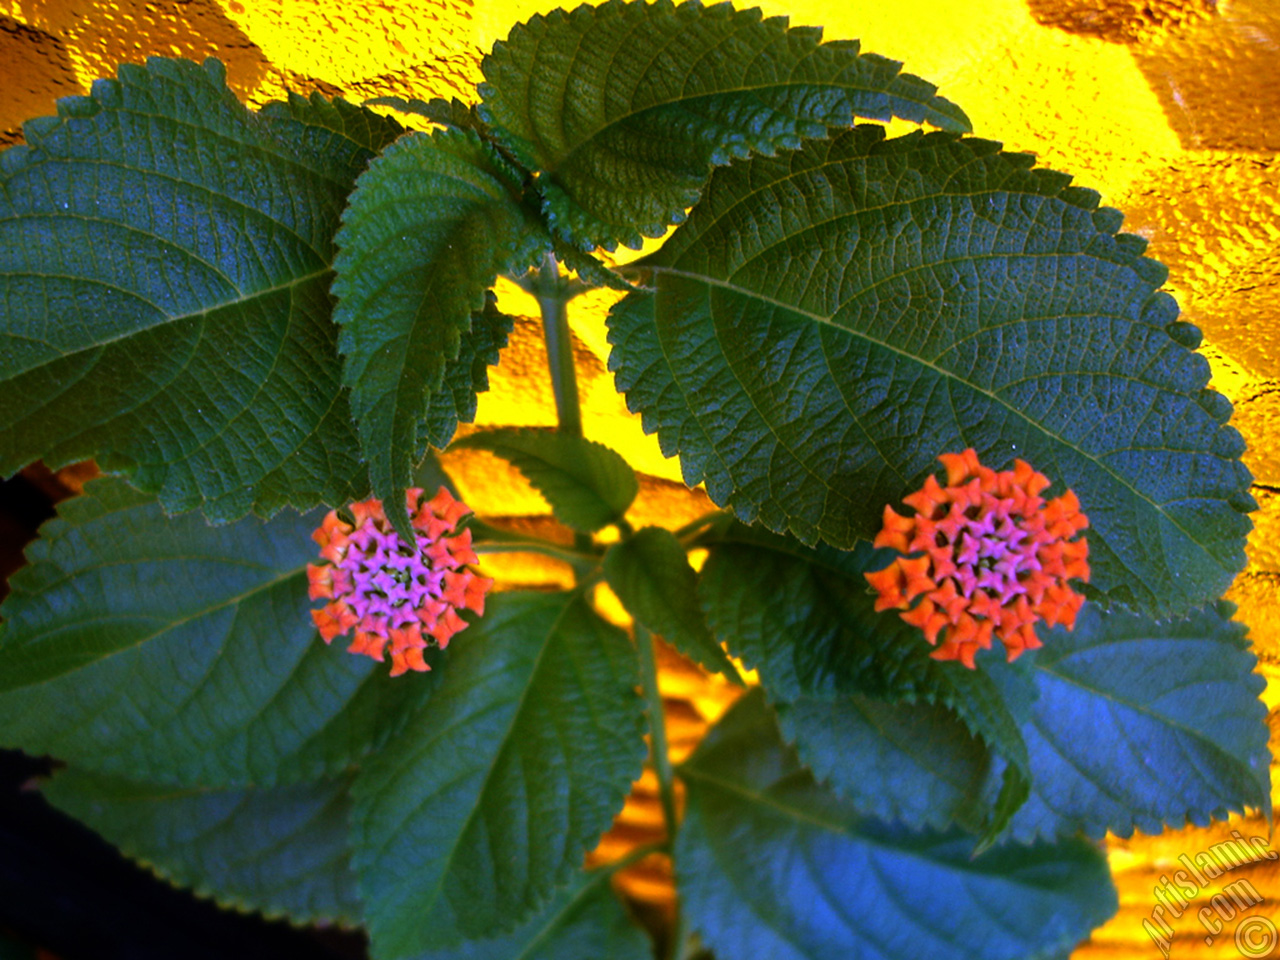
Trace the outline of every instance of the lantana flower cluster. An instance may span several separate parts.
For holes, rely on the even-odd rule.
[[[325,643],[354,629],[354,639],[347,650],[382,661],[389,642],[393,676],[430,669],[422,652],[431,642],[444,650],[453,635],[468,626],[459,611],[484,612],[485,595],[494,582],[466,568],[479,561],[472,547],[470,528],[457,533],[458,522],[472,511],[442,487],[429,501],[420,487],[406,491],[406,505],[417,542],[407,545],[394,529],[377,498],[351,504],[349,523],[332,510],[313,534],[325,563],[307,565],[311,599],[329,599],[325,607],[311,611],[313,619]]]
[[[873,544],[903,553],[882,571],[864,575],[878,594],[875,610],[902,609],[901,620],[922,629],[927,640],[937,647],[930,656],[943,660],[958,660],[972,669],[977,650],[991,647],[993,637],[1001,638],[1010,662],[1026,650],[1041,646],[1034,627],[1039,621],[1072,629],[1084,598],[1070,587],[1069,580],[1089,581],[1088,544],[1079,534],[1090,524],[1072,490],[1048,502],[1040,496],[1051,481],[1020,459],[1012,470],[997,472],[981,465],[972,447],[960,454],[944,454],[939,458],[948,474],[945,488],[931,474],[921,489],[902,500],[916,512],[908,518],[885,506],[883,527]]]

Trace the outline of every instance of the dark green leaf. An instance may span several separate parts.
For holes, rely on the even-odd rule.
[[[296,923],[337,922],[355,926],[362,916],[347,846],[350,805],[347,778],[264,789],[178,789],[91,774],[72,768],[62,771],[43,787],[44,796],[55,806],[87,824],[130,857],[143,863],[165,878],[227,906],[287,918]]]
[[[820,788],[781,741],[761,695],[744,697],[720,722],[680,771],[689,791],[686,817],[676,848],[677,879],[687,920],[719,957],[768,957],[772,960],[893,960],[944,959],[1022,960],[1073,946],[1116,911],[1117,899],[1102,852],[1082,841],[998,849],[974,858],[974,838],[956,833],[913,833],[866,818]]]
[[[992,750],[1010,762],[1008,781],[997,802],[989,830],[991,836],[1002,830],[1025,796],[1030,767],[1018,722],[1034,695],[1034,686],[1025,671],[1010,671],[1003,691],[994,684],[983,669],[970,670],[957,662],[938,662],[920,630],[903,622],[895,611],[878,612],[863,573],[883,567],[884,551],[876,551],[863,541],[848,553],[822,545],[810,549],[791,539],[734,524],[705,538],[711,547],[698,588],[712,631],[749,666],[759,669],[762,682],[774,700],[785,704],[809,698],[830,699],[855,692],[893,701],[926,701],[950,707]]]
[[[510,929],[548,901],[555,886],[566,880],[618,810],[645,757],[635,653],[626,635],[598,618],[578,594],[497,594],[485,616],[449,649],[436,692],[396,739],[362,767],[355,786],[354,856],[376,957],[394,960]]]
[[[1158,622],[1124,612],[1103,613],[1086,603],[1072,633],[1058,628],[1045,633],[1045,646],[1031,658],[1038,695],[1022,731],[1030,753],[1032,797],[1013,818],[1010,831],[1016,839],[1063,836],[1081,830],[1099,838],[1106,830],[1128,837],[1135,827],[1152,834],[1191,823],[1202,825],[1248,806],[1270,811],[1267,710],[1258,698],[1265,684],[1252,670],[1256,659],[1246,648],[1243,627],[1228,620],[1226,608],[1198,610],[1182,620]],[[1003,670],[994,673],[1001,686],[1008,682]]]
[[[796,148],[804,137],[826,137],[829,127],[846,127],[855,116],[885,120],[895,116],[959,131],[971,129],[963,111],[936,94],[934,85],[900,71],[901,63],[862,53],[855,41],[821,42],[820,28],[789,28],[786,17],[762,19],[760,9],[736,11],[727,3],[706,7],[696,4],[614,2],[539,15],[520,25],[484,59],[481,114],[496,138],[530,170],[539,170],[547,217],[557,235],[585,250],[641,245],[641,236],[658,236],[696,202],[712,168],[751,154]]]
[[[26,553],[31,563],[12,578],[12,592],[0,609],[6,621],[0,640],[0,744],[51,754],[88,769],[145,781],[186,786],[260,786],[319,777],[342,769],[383,741],[432,686],[433,677],[391,682],[383,665],[324,646],[311,623],[305,563],[317,559],[310,533],[321,518],[285,512],[268,523],[251,517],[231,525],[209,528],[198,515],[167,519],[157,503],[116,479],[89,483],[83,496],[65,502]]]
[[[697,599],[697,574],[690,565],[684,549],[674,535],[662,528],[648,527],[609,549],[604,562],[604,571],[609,585],[629,612],[652,632],[659,634],[683,653],[709,670],[738,680],[737,671],[709,630]]]
[[[92,96],[60,100],[58,117],[29,123],[26,144],[0,153],[0,476],[41,456],[53,465],[90,457],[159,496],[170,513],[201,507],[212,520],[234,520],[253,508],[267,516],[287,504],[301,509],[360,497],[369,489],[341,379],[328,291],[339,215],[361,169],[401,130],[397,123],[338,101],[294,99],[251,114],[227,88],[221,64],[152,59],[146,67],[121,66],[118,79],[95,82]]]
[[[1165,331],[1178,315],[1172,298],[1157,291],[1167,271],[1140,256],[1141,240],[1116,234],[1113,211],[1095,210],[1097,194],[1063,186],[1066,179],[985,142],[932,133],[883,142],[881,129],[864,127],[777,159],[760,158],[717,172],[690,220],[648,262],[657,294],[632,294],[614,310],[609,325],[618,384],[669,455],[679,453],[687,483],[705,482],[712,499],[772,528],[846,547],[879,531],[883,511],[937,470],[937,455],[973,446],[986,465],[1001,470],[1020,456],[1055,481],[1052,490],[1074,489],[1092,523],[1088,534],[1094,591],[1156,611],[1175,612],[1220,594],[1244,562],[1249,477],[1238,432],[1222,423],[1229,405],[1206,400],[1207,362]]]
[[[495,298],[491,292],[486,295],[485,308],[472,314],[471,329],[461,335],[459,356],[447,366],[441,389],[433,392],[428,401],[425,424],[427,444],[442,450],[452,439],[459,422],[473,422],[476,412],[478,394],[489,390],[488,367],[496,365],[513,327],[513,319],[497,310]]]
[[[485,307],[485,293],[500,272],[523,273],[550,245],[544,231],[530,222],[520,201],[522,175],[470,130],[447,129],[429,134],[409,133],[384,152],[360,178],[342,223],[333,292],[340,300],[333,316],[343,326],[338,345],[344,356],[344,382],[351,387],[351,406],[376,493],[385,501],[399,503],[421,449],[420,437],[433,397],[441,390],[447,366],[458,358],[474,312]],[[390,516],[399,525],[409,523],[400,509]],[[481,351],[473,344],[472,358]]]
[[[613,893],[610,884],[612,870],[579,871],[554,897],[547,906],[511,932],[494,938],[468,941],[458,945],[415,955],[414,960],[652,960],[652,948],[647,937],[630,919],[625,909]]]
[[[982,784],[991,764],[987,750],[952,711],[932,704],[888,703],[855,694],[835,699],[802,698],[793,703],[776,705],[783,736],[794,745],[801,760],[822,780],[860,812],[909,826],[945,828],[956,822],[973,831],[981,829],[988,815]]]
[[[557,258],[568,269],[576,272],[582,282],[592,286],[629,292],[636,288],[624,278],[606,266],[590,254],[557,240],[554,244],[554,251]]]
[[[473,434],[458,441],[453,447],[487,450],[515,465],[547,500],[556,519],[575,530],[589,532],[621,520],[638,492],[638,484],[633,471],[622,457],[602,444],[553,430],[511,428]]]

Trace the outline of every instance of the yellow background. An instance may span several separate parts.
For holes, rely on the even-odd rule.
[[[1280,743],[1280,488],[1280,161],[1280,0],[1020,0],[870,0],[848,3],[765,0],[767,14],[789,14],[794,24],[823,24],[828,38],[860,38],[865,48],[900,60],[968,110],[977,135],[1037,153],[1042,163],[1070,173],[1126,213],[1125,229],[1150,240],[1150,253],[1171,267],[1169,285],[1188,319],[1202,327],[1216,386],[1234,401],[1260,505],[1247,568],[1230,592],[1251,632],[1268,686],[1273,753]],[[0,146],[20,141],[22,119],[52,112],[54,98],[84,91],[93,79],[149,55],[223,58],[236,92],[254,105],[280,97],[285,89],[342,94],[355,101],[378,95],[472,98],[481,54],[515,22],[556,5],[549,2],[294,0],[0,0]],[[602,317],[612,295],[575,300],[572,315],[587,434],[619,448],[644,475],[631,522],[676,525],[710,507],[704,495],[684,489],[675,462],[664,460],[612,389]],[[1159,956],[1140,924],[1156,904],[1152,889],[1180,852],[1193,856],[1237,828],[1247,836],[1268,836],[1267,823],[1256,816],[1225,825],[1108,842],[1122,904],[1120,914],[1074,953],[1079,958]],[[555,418],[533,304],[508,284],[499,290],[504,308],[523,317],[479,413],[482,426],[552,424]],[[482,453],[448,455],[466,499],[482,513],[555,536],[542,499],[519,477]],[[674,753],[683,756],[732,695],[672,655],[662,672]],[[606,859],[661,830],[661,816],[648,775],[595,856]],[[1194,916],[1212,888],[1179,920],[1172,954],[1180,959],[1240,956],[1227,930],[1210,945]],[[670,906],[666,864],[653,859],[627,875],[628,891],[659,909]],[[505,587],[567,579],[569,573],[528,557],[506,557],[497,572]],[[1247,877],[1267,899],[1250,912],[1280,917],[1280,864],[1266,863],[1224,877]]]

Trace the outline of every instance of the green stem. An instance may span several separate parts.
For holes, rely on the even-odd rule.
[[[547,352],[560,430],[566,434],[581,437],[583,432],[571,337],[567,317],[567,292],[559,274],[559,268],[554,255],[547,253],[538,279],[537,296],[542,315]]]
[[[643,691],[647,702],[652,760],[657,777],[667,836],[668,855],[674,857],[674,847],[678,826],[673,769],[670,761],[668,741],[666,735],[663,703],[658,684],[657,651],[653,635],[637,621],[634,626]],[[681,910],[677,901],[675,921],[667,955],[672,960],[680,957],[685,936]]]
[[[673,774],[665,728],[663,704],[658,685],[655,641],[649,631],[637,622],[634,627],[638,651],[642,683],[647,703],[653,764],[658,778],[661,801],[669,841],[674,841],[677,829],[677,818]]]
[[[704,528],[720,520],[726,516],[726,511],[718,510],[703,515],[693,520],[676,530],[674,534],[682,543],[686,543]]]

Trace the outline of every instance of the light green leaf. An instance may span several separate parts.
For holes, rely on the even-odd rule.
[[[633,294],[616,307],[609,321],[617,383],[669,456],[678,452],[687,483],[705,482],[712,499],[767,527],[846,548],[878,532],[883,511],[937,470],[937,455],[973,447],[987,466],[1003,470],[1022,457],[1055,482],[1050,495],[1071,487],[1091,520],[1088,536],[1094,593],[1168,614],[1219,595],[1242,565],[1251,501],[1239,432],[1224,424],[1231,406],[1206,389],[1208,362],[1188,349],[1173,299],[1157,291],[1167,271],[1141,255],[1141,239],[1114,233],[1120,215],[1096,207],[1098,196],[987,142],[936,134],[883,141],[881,129],[864,127],[777,159],[759,158],[718,172],[689,221],[648,261],[656,294]]]
[[[580,871],[557,892],[549,904],[510,933],[491,938],[466,941],[459,945],[417,954],[413,960],[652,960],[653,954],[649,939],[632,921],[611,888],[612,869]]]
[[[853,960],[949,960],[1021,960],[1072,947],[1116,911],[1117,900],[1102,853],[1084,841],[999,849],[974,857],[974,838],[957,833],[914,833],[868,819],[818,786],[781,741],[760,694],[745,697],[725,716],[680,770],[687,788],[686,818],[676,846],[677,880],[687,921],[719,957],[768,957],[772,960],[826,960],[836,956]]]
[[[932,704],[890,703],[855,694],[835,699],[804,697],[792,703],[777,703],[778,720],[785,739],[793,744],[801,761],[859,812],[915,828],[929,827],[943,829],[956,822],[972,832],[980,831],[989,815],[982,785],[991,766],[988,751],[951,710]]]
[[[551,244],[543,229],[530,221],[521,201],[523,175],[471,130],[449,129],[428,134],[408,133],[376,159],[360,178],[336,239],[339,247],[333,291],[339,301],[334,317],[343,326],[338,345],[344,357],[343,381],[351,388],[351,405],[376,494],[388,503],[400,503],[421,450],[420,438],[432,399],[440,391],[450,362],[459,359],[463,338],[472,330],[472,314],[485,306],[485,293],[500,272],[522,274]],[[388,514],[397,525],[409,523],[401,509]]]
[[[311,779],[339,771],[383,742],[432,687],[434,677],[392,682],[382,664],[323,645],[310,619],[306,562],[318,559],[310,534],[321,518],[285,512],[268,523],[251,517],[230,525],[210,528],[198,515],[167,519],[157,503],[117,479],[90,482],[83,496],[65,502],[26,553],[30,564],[12,577],[12,592],[0,609],[5,621],[0,640],[0,745],[53,755],[89,770],[175,786],[261,786]]]
[[[556,885],[566,880],[619,809],[644,760],[643,723],[634,650],[625,634],[596,617],[578,593],[530,593],[493,596],[485,616],[449,649],[435,693],[392,744],[364,764],[355,784],[354,857],[376,958],[396,960],[510,929],[549,900]]]
[[[596,247],[640,246],[642,236],[660,236],[669,224],[682,221],[685,209],[696,203],[712,168],[742,157],[797,148],[803,137],[827,137],[828,127],[845,127],[856,117],[887,120],[894,116],[962,132],[971,129],[966,115],[921,78],[899,73],[902,64],[860,51],[856,41],[821,42],[820,28],[789,28],[786,17],[762,18],[759,8],[736,11],[728,4],[614,2],[550,12],[516,26],[483,62],[482,104],[477,109],[497,140],[531,170],[538,170],[547,218],[557,236],[588,251]]]
[[[697,574],[690,565],[683,546],[668,530],[649,526],[610,548],[605,557],[604,572],[609,585],[631,615],[651,631],[660,635],[684,654],[710,670],[740,681],[735,668],[708,628],[697,598]]]
[[[448,100],[436,98],[426,101],[416,98],[407,99],[394,96],[384,96],[365,100],[364,106],[383,106],[390,107],[404,113],[417,115],[439,125],[474,130],[482,135],[486,130],[485,126],[476,115],[475,106],[464,103],[455,97]]]
[[[85,823],[126,854],[169,880],[231,908],[259,911],[269,917],[283,916],[295,923],[337,922],[353,926],[360,922],[361,912],[347,846],[349,812],[348,778],[270,788],[212,789],[166,787],[93,774],[72,768],[61,771],[41,789],[54,806]]]
[[[118,80],[97,80],[90,96],[60,100],[58,116],[27,123],[26,144],[0,153],[0,476],[40,457],[54,465],[95,456],[108,471],[128,473],[136,486],[157,493],[170,513],[201,507],[214,521],[234,520],[252,509],[268,516],[286,504],[303,509],[362,496],[368,489],[367,469],[360,461],[337,354],[328,291],[339,215],[361,169],[401,130],[397,123],[344,103],[298,98],[251,113],[226,88],[222,64],[152,59],[146,67],[121,66]]]
[[[1038,697],[1021,729],[1029,750],[1032,796],[1012,819],[1010,834],[1019,840],[1070,835],[1078,830],[1099,838],[1107,831],[1128,837],[1135,827],[1151,834],[1190,824],[1203,825],[1249,806],[1270,813],[1270,792],[1267,710],[1259,698],[1265,680],[1252,672],[1256,659],[1247,649],[1243,626],[1229,621],[1229,604],[1196,611],[1184,619],[1159,622],[1125,612],[1104,613],[1086,603],[1072,632],[1057,628],[1044,634],[1045,646],[1031,657]],[[1008,681],[1004,671],[992,673],[1002,686]]]
[[[621,520],[638,492],[638,483],[631,468],[621,456],[604,445],[554,430],[509,428],[473,434],[458,441],[453,447],[487,450],[515,465],[547,500],[556,519],[577,531],[590,532]]]

